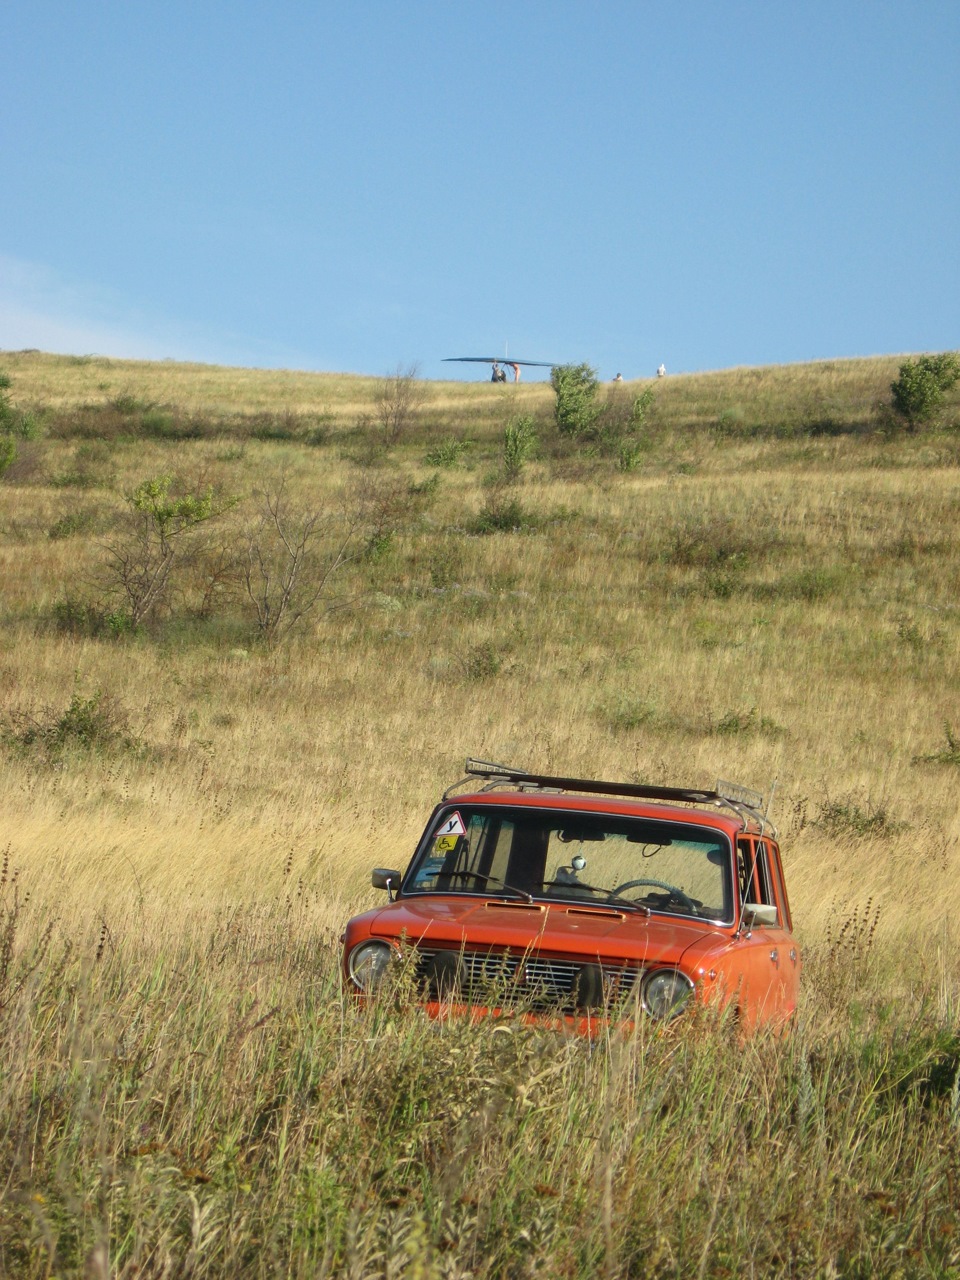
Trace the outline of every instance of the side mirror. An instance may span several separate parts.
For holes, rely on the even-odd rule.
[[[762,926],[775,927],[778,922],[777,907],[774,905],[752,904],[745,905],[743,919],[747,929],[758,925]]]
[[[371,882],[374,888],[387,890],[392,902],[393,890],[398,887],[402,878],[401,872],[391,869],[377,868],[372,871]]]

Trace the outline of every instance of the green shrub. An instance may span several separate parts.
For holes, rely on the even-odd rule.
[[[509,421],[504,431],[503,448],[504,470],[510,479],[518,478],[524,466],[536,449],[537,435],[533,418],[528,415],[518,415]]]
[[[52,541],[60,540],[90,531],[95,526],[97,519],[96,513],[92,511],[73,511],[65,514],[55,521],[48,531],[48,536]]]
[[[5,373],[0,370],[0,428],[5,428],[11,417],[13,412],[8,392],[11,385],[11,378]]]
[[[762,715],[755,706],[743,711],[734,709],[726,712],[718,721],[714,731],[720,736],[740,736],[755,733],[777,735],[782,732],[781,727],[770,717]]]
[[[61,711],[46,707],[37,713],[19,712],[13,716],[6,727],[5,736],[10,743],[21,748],[41,747],[54,755],[66,749],[97,750],[135,747],[136,739],[130,734],[128,713],[118,701],[100,690],[85,698],[77,689],[73,694],[67,707]]]
[[[960,766],[960,738],[949,722],[945,722],[943,727],[945,736],[945,745],[933,753],[913,757],[912,764],[931,764],[955,766]]]
[[[657,709],[651,702],[623,695],[612,705],[604,706],[599,709],[599,716],[614,732],[631,732],[641,728],[653,728],[659,718]]]
[[[52,620],[57,631],[67,634],[98,638],[119,637],[134,634],[137,629],[129,613],[121,608],[109,609],[90,601],[85,601],[73,596],[68,596],[54,602],[52,609]]]
[[[501,652],[491,641],[485,641],[471,646],[460,660],[461,673],[465,679],[478,682],[493,678],[501,672],[504,660]]]
[[[290,413],[278,417],[269,415],[261,415],[255,422],[251,431],[252,438],[264,442],[270,441],[283,442],[300,442],[304,437],[303,427],[299,419],[296,415]]]
[[[142,413],[148,412],[156,407],[154,402],[142,399],[130,392],[123,392],[118,394],[109,401],[112,408],[118,413],[124,416],[131,416]]]
[[[649,413],[655,398],[655,392],[653,386],[649,386],[636,396],[633,402],[631,413],[631,426],[634,431],[641,431],[645,427]]]
[[[17,458],[17,449],[14,441],[10,436],[0,435],[0,476],[1,478]]]
[[[649,446],[644,440],[627,439],[620,442],[616,463],[618,470],[626,473],[636,470],[641,464],[645,455],[649,450]]]
[[[584,437],[594,433],[602,408],[596,401],[599,385],[596,370],[586,363],[555,366],[551,371],[551,381],[555,394],[555,421],[560,434]]]
[[[468,442],[454,437],[448,437],[430,449],[425,456],[426,465],[448,469],[458,467],[462,465],[464,455],[468,447]]]
[[[10,400],[9,391],[11,380],[7,373],[0,372],[0,478],[13,464],[19,456],[14,437],[33,441],[39,434],[39,424],[33,415],[15,410]]]
[[[733,437],[743,433],[745,417],[743,408],[739,405],[731,405],[721,411],[716,422],[715,431],[717,435],[723,438]]]
[[[127,628],[135,630],[167,603],[173,583],[187,567],[197,546],[196,531],[221,515],[236,502],[232,498],[217,498],[211,485],[199,492],[177,492],[173,476],[163,475],[141,482],[127,497],[130,510],[126,519],[105,548],[106,559],[100,574],[110,595],[119,604],[111,616],[127,620]]]
[[[815,825],[834,837],[853,836],[859,838],[892,834],[899,830],[902,825],[892,818],[885,800],[877,802],[868,796],[863,799],[850,794],[835,798],[827,797],[819,803],[817,814],[813,821]]]
[[[773,582],[759,582],[751,584],[751,593],[759,600],[775,599],[800,600],[810,603],[821,602],[844,591],[849,591],[856,581],[856,566],[834,565],[830,566],[815,566],[786,573]]]
[[[759,520],[753,523],[739,521],[722,512],[690,512],[666,532],[666,543],[662,555],[664,562],[686,568],[745,567],[748,560],[762,560],[781,545],[782,537],[776,526]]]
[[[427,565],[431,586],[438,590],[444,590],[460,582],[464,574],[463,553],[458,541],[452,537],[448,537],[431,549],[427,558]]]
[[[917,426],[932,419],[942,405],[945,395],[960,379],[960,355],[952,351],[933,356],[923,356],[915,360],[909,360],[900,365],[898,378],[891,385],[892,401],[895,411],[905,420],[909,431],[915,430]]]
[[[499,532],[521,532],[536,527],[536,519],[525,510],[521,502],[515,498],[507,498],[495,493],[489,497],[482,510],[469,527],[470,532],[483,535]]]

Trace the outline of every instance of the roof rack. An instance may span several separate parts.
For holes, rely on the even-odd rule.
[[[503,786],[514,786],[521,790],[549,790],[623,796],[632,798],[721,807],[735,812],[746,825],[757,822],[761,831],[768,830],[776,834],[768,820],[769,803],[765,809],[763,796],[757,792],[728,781],[718,780],[715,790],[666,787],[635,783],[573,778],[532,773],[525,770],[468,757],[465,763],[466,776],[444,791],[444,799],[471,780],[479,778],[487,780],[484,791]]]

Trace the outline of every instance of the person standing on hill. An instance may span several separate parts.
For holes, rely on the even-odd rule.
[[[520,381],[520,367],[517,363],[507,362],[510,363],[514,373],[514,382],[517,383]]]

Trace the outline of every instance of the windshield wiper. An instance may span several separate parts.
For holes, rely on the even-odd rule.
[[[534,901],[533,895],[509,884],[497,877],[474,872],[462,873],[469,877],[477,880],[481,880],[488,884],[494,884],[498,885],[509,892],[516,894],[523,900],[532,905]]]
[[[643,913],[649,918],[652,913],[652,909],[648,904],[638,901],[631,901],[619,898],[612,898],[601,904],[616,910],[622,910],[634,912],[638,911]]]

